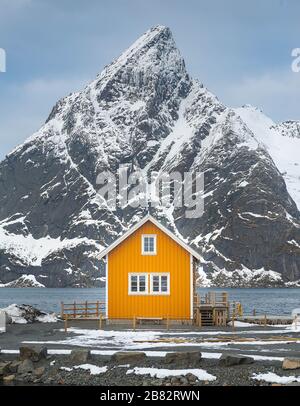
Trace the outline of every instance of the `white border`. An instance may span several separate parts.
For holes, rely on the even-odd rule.
[[[166,296],[170,295],[170,273],[150,273],[150,294],[156,296]],[[159,276],[159,277],[163,276],[167,276],[168,290],[167,292],[161,292],[163,291],[155,292],[153,290],[153,276]],[[161,285],[161,281],[160,284]],[[161,286],[159,287],[161,288]]]
[[[141,252],[143,256],[153,256],[157,255],[157,235],[155,234],[142,234],[141,239]],[[154,238],[154,251],[152,252],[145,252],[144,249],[144,238],[146,237],[150,237]]]
[[[148,281],[149,277],[149,274],[147,273],[140,273],[130,272],[132,273],[128,273],[128,295],[131,296],[148,296],[149,294],[149,288],[148,290],[149,285]],[[145,276],[146,285],[145,288],[145,292],[132,292],[131,289],[131,276],[136,276],[140,277],[141,276]],[[138,289],[139,287],[139,280],[138,282]]]

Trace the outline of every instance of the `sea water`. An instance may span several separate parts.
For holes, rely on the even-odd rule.
[[[0,309],[14,303],[19,304],[28,304],[47,312],[60,312],[60,303],[85,302],[105,301],[105,288],[85,288],[81,289],[71,288],[58,288],[54,289],[50,288],[0,288]],[[254,288],[250,289],[215,289],[198,289],[198,293],[203,297],[208,291],[224,291],[228,292],[230,302],[237,301],[242,303],[245,314],[251,314],[255,308],[257,314],[280,315],[290,315],[293,309],[300,308],[300,289],[258,289]]]

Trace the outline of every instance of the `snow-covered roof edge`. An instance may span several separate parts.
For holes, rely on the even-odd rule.
[[[187,251],[194,257],[199,260],[201,260],[200,254],[198,253],[168,229],[155,219],[155,218],[148,214],[137,223],[129,230],[120,237],[113,243],[108,247],[100,253],[99,258],[100,259],[104,257],[121,243],[125,240],[142,226],[149,221],[151,222],[172,239],[179,245]]]

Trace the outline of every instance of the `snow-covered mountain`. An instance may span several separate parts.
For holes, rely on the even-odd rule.
[[[254,286],[279,285],[300,280],[300,214],[294,200],[299,204],[299,176],[295,151],[299,142],[293,126],[290,132],[286,123],[277,126],[257,110],[249,107],[234,110],[226,107],[200,83],[189,76],[183,59],[168,28],[159,26],[147,32],[81,92],[72,94],[57,102],[43,127],[23,144],[10,153],[0,164],[0,283],[6,284],[24,275],[33,275],[37,282],[47,286],[89,286],[103,282],[103,264],[97,258],[98,252],[138,220],[144,213],[143,209],[127,207],[113,211],[100,205],[97,195],[96,175],[104,171],[116,172],[120,164],[127,164],[131,171],[139,169],[146,175],[152,171],[205,171],[205,214],[200,219],[186,219],[182,209],[157,207],[152,213],[202,253],[204,270],[208,279],[217,285]]]

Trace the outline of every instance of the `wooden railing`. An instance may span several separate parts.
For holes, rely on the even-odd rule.
[[[228,293],[226,292],[208,292],[205,296],[205,303],[214,306],[222,306],[229,307]]]
[[[64,319],[68,318],[69,319],[88,319],[92,318],[95,319],[99,319],[100,315],[104,313],[105,302],[99,301],[95,302],[91,302],[85,301],[87,302],[79,303],[75,302],[71,303],[67,303],[61,302],[61,318]]]
[[[65,332],[67,332],[68,326],[68,320],[99,320],[99,329],[102,329],[103,320],[104,318],[105,302],[98,301],[96,302],[91,302],[85,301],[87,302],[79,303],[75,302],[71,303],[67,303],[61,302],[61,318],[64,320]]]

